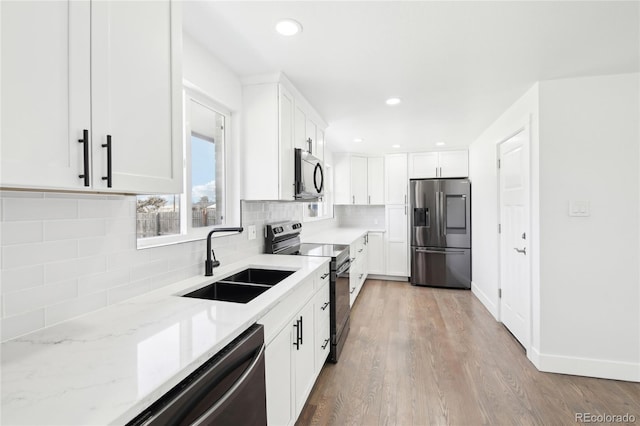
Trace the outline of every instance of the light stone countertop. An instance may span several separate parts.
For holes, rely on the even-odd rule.
[[[112,306],[6,342],[2,344],[1,386],[2,404],[0,423],[10,425],[32,424],[43,425],[90,425],[123,424],[132,419],[192,372],[275,306],[300,283],[329,261],[326,257],[258,255],[215,269],[213,277],[197,276],[122,302]],[[297,271],[247,304],[213,301],[177,296],[239,271],[249,267],[281,269]]]

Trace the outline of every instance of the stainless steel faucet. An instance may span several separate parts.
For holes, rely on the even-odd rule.
[[[243,231],[243,227],[234,227],[230,228],[215,228],[208,233],[207,238],[207,258],[205,264],[205,276],[213,276],[213,268],[220,266],[220,262],[216,260],[215,255],[211,247],[211,237],[213,233],[222,232],[239,232],[239,233]],[[213,260],[211,259],[213,255]]]

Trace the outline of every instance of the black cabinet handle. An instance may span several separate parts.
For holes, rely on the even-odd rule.
[[[293,326],[296,330],[296,338],[294,343],[293,344],[296,348],[296,350],[299,350],[300,342],[300,331],[299,320],[296,320],[296,322]]]
[[[323,345],[322,344],[322,349],[325,349],[326,348],[328,344],[330,339],[325,339]]]
[[[111,135],[107,135],[107,140],[106,144],[100,145],[104,148],[107,148],[107,175],[105,178],[103,175],[102,180],[107,180],[107,187],[110,188],[112,187],[112,150]]]
[[[321,278],[322,279],[324,279],[330,275],[329,273],[326,273],[322,275]]]
[[[350,294],[351,294],[355,291],[355,287],[351,289]]]
[[[359,249],[358,252],[359,253],[363,251],[363,249]]]
[[[326,310],[326,309],[330,303],[331,302],[325,302],[321,308],[321,310],[324,310],[322,311]]]
[[[90,187],[89,166],[89,141],[88,130],[84,128],[83,133],[83,138],[78,140],[78,142],[83,144],[83,160],[84,164],[83,167],[83,174],[79,175],[79,178],[84,179],[84,187]]]
[[[299,322],[300,320],[300,328],[299,326],[300,334],[300,344],[303,344],[303,318],[301,315]]]
[[[308,150],[309,154],[312,154],[312,139],[310,138],[308,138],[306,142],[308,143]]]

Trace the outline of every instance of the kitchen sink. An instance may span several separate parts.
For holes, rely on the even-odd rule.
[[[221,279],[199,289],[183,295],[185,297],[224,301],[239,303],[247,303],[283,280],[296,271],[271,270],[267,269],[249,268],[235,274]]]
[[[218,281],[192,292],[183,295],[183,297],[187,297],[214,300],[242,303],[247,303],[269,289],[272,286],[260,285],[255,285],[244,283],[236,283],[232,282]]]
[[[267,269],[248,268],[244,270],[223,279],[223,281],[239,282],[243,283],[262,284],[272,286],[283,280],[296,271],[275,270]]]

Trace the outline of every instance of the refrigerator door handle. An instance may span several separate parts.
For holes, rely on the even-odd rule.
[[[440,220],[441,218],[442,235],[445,236],[447,235],[446,228],[446,213],[445,198],[444,191],[441,191],[440,194],[441,199],[440,201],[441,211]]]
[[[437,254],[449,255],[450,254],[465,254],[465,252],[461,250],[440,250],[430,249],[420,248],[416,248],[415,251],[420,253]]]

